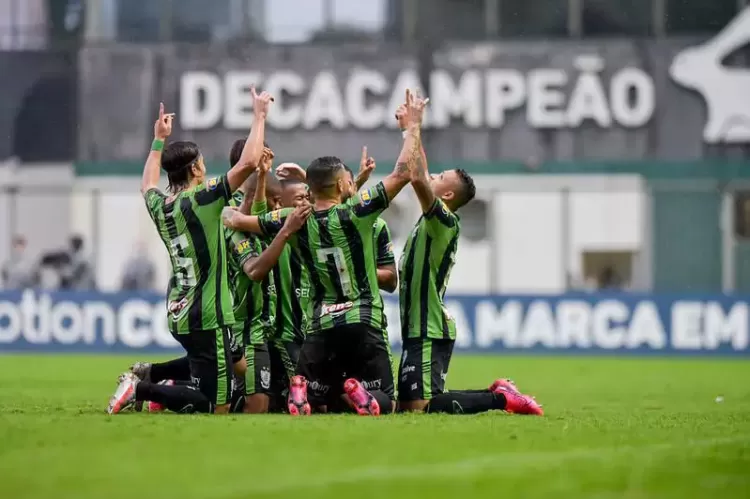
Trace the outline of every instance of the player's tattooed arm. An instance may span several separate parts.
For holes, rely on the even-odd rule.
[[[421,206],[423,213],[428,213],[433,207],[435,200],[435,196],[430,185],[430,182],[426,165],[424,160],[425,156],[418,154],[415,159],[415,165],[411,173],[411,182]]]
[[[265,123],[270,104],[275,99],[267,92],[261,92],[261,94],[257,94],[254,86],[251,90],[254,104],[254,117],[251,130],[242,152],[239,161],[230,170],[227,175],[230,188],[232,192],[236,191],[256,169],[261,161],[264,149],[265,129]]]
[[[150,190],[158,187],[160,175],[162,150],[166,141],[171,134],[174,113],[165,113],[164,104],[160,102],[159,115],[154,125],[154,141],[144,167],[141,186],[141,193],[144,194]]]
[[[293,235],[304,225],[312,210],[311,206],[302,206],[297,208],[287,217],[283,227],[276,235],[271,243],[258,257],[248,260],[242,268],[251,280],[258,282],[263,280],[277,263],[280,256],[286,244]]]
[[[393,293],[397,289],[398,283],[398,278],[395,264],[389,264],[387,265],[382,265],[377,267],[377,281],[380,289],[389,293]]]

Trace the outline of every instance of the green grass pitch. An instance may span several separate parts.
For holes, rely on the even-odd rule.
[[[618,498],[750,497],[750,362],[743,360],[523,357],[479,357],[458,355],[454,360],[448,382],[452,388],[484,387],[499,375],[512,377],[523,391],[536,395],[548,414],[542,418],[513,416],[498,412],[474,416],[402,415],[374,418],[351,416],[239,416],[222,417],[163,414],[125,414],[108,418],[103,412],[118,375],[134,359],[122,357],[46,356],[0,356],[0,498],[37,498],[108,499],[146,497],[163,499],[289,497],[322,498],[497,498],[501,497]]]

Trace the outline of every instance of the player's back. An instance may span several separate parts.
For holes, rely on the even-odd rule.
[[[169,253],[172,269],[167,298],[168,306],[168,319],[170,330],[176,334],[221,327],[233,324],[232,301],[227,280],[227,255],[222,223],[220,217],[222,209],[229,203],[230,191],[226,175],[191,189],[186,190],[169,197],[154,188],[146,194],[146,201],[149,212]]]

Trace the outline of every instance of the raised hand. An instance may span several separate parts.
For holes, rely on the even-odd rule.
[[[236,207],[225,207],[222,211],[221,216],[224,226],[230,229],[235,230],[237,229],[236,223],[239,217],[239,212]]]
[[[268,147],[264,148],[262,157],[259,168],[259,174],[266,174],[272,169],[273,160],[275,156],[272,150]]]
[[[413,126],[421,127],[422,122],[426,105],[430,100],[427,98],[422,98],[419,92],[413,93],[408,89],[406,91],[406,118],[408,125]]]
[[[376,167],[376,163],[373,157],[368,156],[367,152],[367,146],[363,146],[360,162],[359,171],[357,175],[356,182],[358,188],[365,184]]]
[[[165,114],[164,104],[160,102],[159,115],[154,125],[154,138],[161,140],[165,140],[171,135],[172,129],[172,125],[175,114],[171,113]]]
[[[276,168],[276,177],[280,180],[295,180],[303,182],[307,181],[306,180],[306,173],[304,169],[295,163],[283,163]]]
[[[312,211],[312,206],[308,204],[299,206],[287,217],[283,228],[290,233],[294,233],[301,229],[304,225]]]
[[[275,101],[269,92],[264,91],[259,94],[258,95],[254,86],[251,89],[251,93],[253,100],[254,111],[257,116],[264,118],[267,116],[270,107],[270,103]]]
[[[406,130],[408,127],[408,120],[406,104],[401,104],[397,109],[395,115],[398,125],[401,130]]]

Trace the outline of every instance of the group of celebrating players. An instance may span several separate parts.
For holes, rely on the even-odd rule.
[[[107,410],[111,415],[131,409],[157,411],[216,413],[287,412],[292,415],[349,412],[367,416],[409,411],[472,414],[496,409],[518,414],[543,415],[541,406],[506,379],[498,379],[487,389],[445,391],[445,382],[456,336],[456,325],[442,301],[456,254],[461,221],[455,212],[475,197],[475,186],[470,176],[461,168],[430,176],[421,140],[422,117],[428,100],[409,90],[395,114],[405,139],[394,170],[371,188],[360,190],[376,166],[365,147],[357,176],[336,156],[315,158],[305,170],[295,164],[282,164],[273,171],[274,152],[264,142],[266,116],[274,99],[266,92],[253,91],[254,118],[248,139],[235,142],[230,153],[230,170],[220,177],[206,180],[206,168],[198,146],[190,141],[165,143],[171,133],[174,114],[166,114],[162,103],[154,129],[154,140],[144,168],[141,189],[150,215],[169,254],[173,271],[166,300],[169,330],[186,351],[185,357],[162,363],[138,362],[120,376]],[[408,183],[412,185],[423,212],[408,238],[397,270],[388,228],[380,215]],[[403,347],[396,393],[381,290],[392,293],[398,286]],[[157,188],[162,167],[168,176],[168,194]]]

